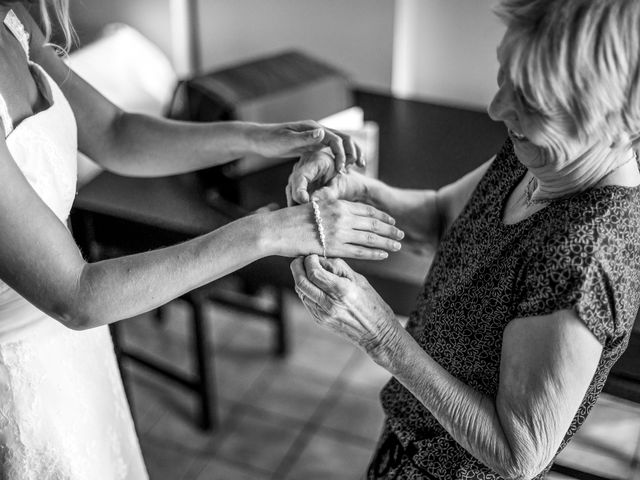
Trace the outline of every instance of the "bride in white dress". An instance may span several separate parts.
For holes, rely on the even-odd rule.
[[[321,253],[310,204],[244,218],[211,233],[182,244],[141,254],[90,264],[84,261],[66,225],[76,190],[76,154],[78,147],[106,169],[125,175],[169,175],[214,165],[251,153],[273,156],[289,156],[326,147],[332,151],[339,167],[360,154],[349,138],[311,122],[265,125],[232,122],[220,124],[188,124],[128,114],[117,109],[65,66],[20,1],[0,2],[0,62],[0,118],[6,137],[0,141],[0,478],[14,480],[144,480],[147,476],[117,368],[106,325],[147,311],[264,256]],[[328,255],[381,260],[401,235],[388,215],[357,203],[338,201],[319,204],[325,220]],[[49,3],[64,23],[68,17],[66,0],[41,0],[41,9]],[[51,30],[47,18],[43,16],[45,31]]]

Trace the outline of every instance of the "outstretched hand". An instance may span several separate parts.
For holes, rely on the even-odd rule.
[[[327,148],[333,158],[334,167],[337,172],[345,169],[347,165],[354,164],[364,166],[364,160],[361,149],[353,139],[348,135],[338,131],[324,127],[315,121],[308,120],[304,121],[285,123],[256,125],[255,152],[267,157],[295,157]]]
[[[332,257],[356,258],[366,260],[381,260],[387,257],[389,252],[396,252],[402,247],[400,242],[404,237],[404,233],[394,226],[395,220],[387,214],[369,205],[341,200],[319,201],[318,206],[322,222],[325,239],[326,255]],[[267,221],[272,228],[268,229],[274,237],[271,242],[275,254],[292,257],[314,253],[323,253],[318,231],[311,205],[306,204],[281,209],[270,213]]]
[[[317,323],[337,333],[363,349],[375,360],[379,359],[383,352],[390,347],[402,327],[396,319],[394,313],[363,276],[355,272],[342,259],[325,259],[316,255],[296,258],[290,265],[295,282],[296,292]]]

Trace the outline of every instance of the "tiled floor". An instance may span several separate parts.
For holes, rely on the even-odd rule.
[[[209,433],[201,432],[195,425],[195,403],[191,395],[138,367],[128,367],[136,423],[151,480],[326,480],[355,480],[361,478],[373,449],[382,420],[382,412],[377,397],[378,391],[390,376],[349,344],[315,325],[295,298],[287,300],[287,317],[290,323],[293,351],[286,359],[278,360],[271,355],[272,332],[269,323],[212,304],[208,311],[212,330],[220,427]],[[603,396],[578,436],[562,455],[560,462],[620,479],[640,480],[640,407]],[[169,307],[168,321],[160,326],[148,315],[128,322],[125,331],[127,343],[143,349],[181,368],[189,368],[189,338],[185,307],[176,302]],[[567,478],[553,474],[552,479]]]

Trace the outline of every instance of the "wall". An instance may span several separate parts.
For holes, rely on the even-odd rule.
[[[303,49],[344,69],[359,86],[408,98],[424,99],[438,103],[485,109],[495,90],[496,61],[495,49],[504,30],[491,11],[492,0],[199,0],[202,58],[204,69],[215,69],[291,47]],[[91,40],[108,22],[121,21],[131,24],[161,47],[168,55],[172,56],[171,4],[175,5],[186,0],[72,0],[74,21],[84,42]]]
[[[203,63],[205,68],[215,68],[276,51],[293,47],[305,50],[342,68],[360,85],[377,90],[390,91],[393,47],[394,1],[388,0],[201,0],[200,4],[203,45]]]
[[[357,84],[376,90],[390,91],[393,46],[394,0],[199,0],[202,59],[204,69],[218,68],[284,49],[297,48],[304,50],[341,68],[350,75]],[[72,15],[83,43],[95,38],[102,27],[111,21],[123,21],[135,27],[171,55],[170,0],[80,0],[73,3]]]
[[[496,90],[497,61],[495,51],[505,29],[490,9],[495,2],[487,0],[397,0],[396,23],[396,37],[393,72],[393,91],[397,96],[430,100],[438,103],[464,106],[479,109],[485,109]]]
[[[81,45],[87,43],[96,38],[107,23],[120,22],[126,23],[136,28],[168,54],[171,52],[171,32],[169,0],[73,0],[70,2],[72,19],[81,41]]]

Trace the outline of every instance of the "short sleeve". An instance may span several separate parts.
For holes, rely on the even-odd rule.
[[[516,317],[526,317],[549,314],[559,310],[573,309],[581,320],[604,347],[616,334],[615,303],[615,291],[609,271],[611,264],[599,255],[595,243],[588,238],[565,238],[560,240],[551,240],[542,247],[535,249],[524,267],[520,293],[516,309]]]

